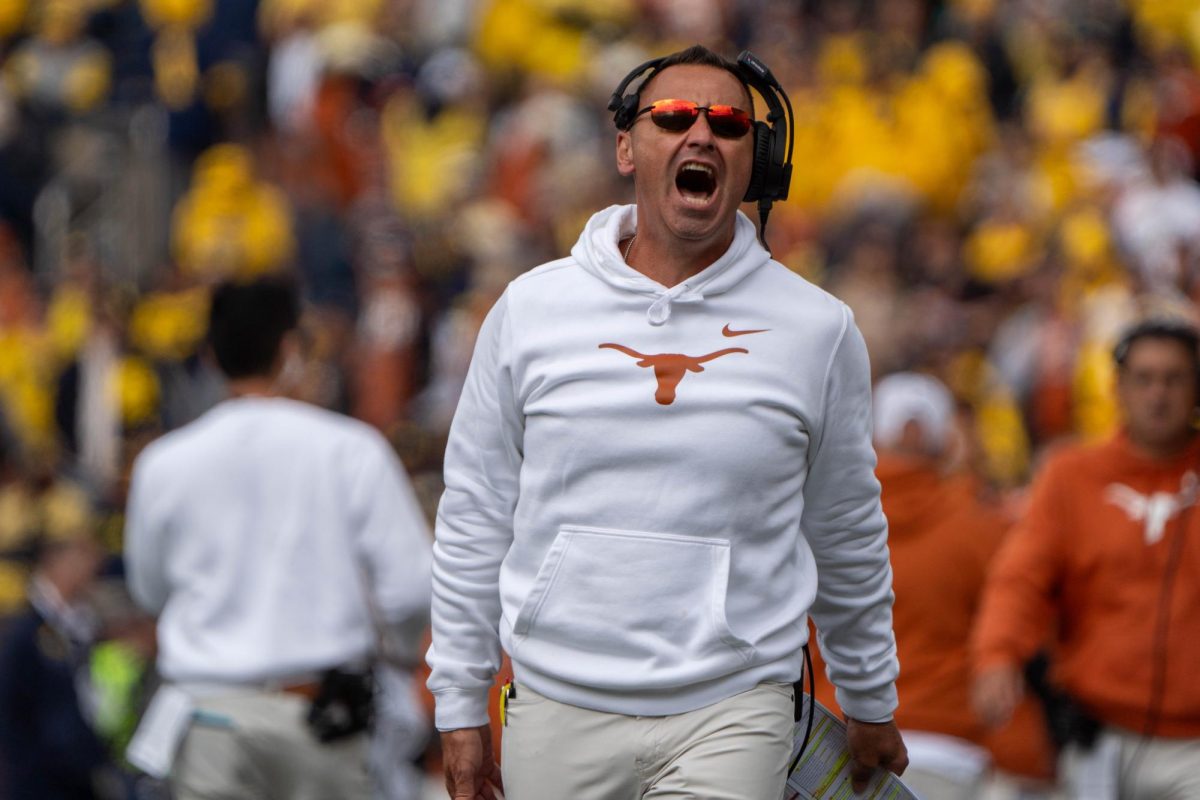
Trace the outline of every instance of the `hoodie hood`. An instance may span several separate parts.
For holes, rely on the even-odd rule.
[[[770,260],[770,255],[757,240],[754,223],[741,212],[737,213],[734,238],[728,250],[714,262],[695,275],[670,289],[627,265],[619,250],[621,239],[634,235],[637,229],[636,205],[613,205],[593,215],[572,250],[572,256],[589,273],[617,289],[645,295],[647,299],[647,322],[658,327],[670,319],[673,303],[700,303],[707,297],[727,291]]]

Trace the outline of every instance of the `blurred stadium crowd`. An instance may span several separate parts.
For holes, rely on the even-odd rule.
[[[777,259],[839,295],[854,308],[878,376],[904,368],[938,374],[958,397],[963,432],[955,461],[1015,507],[1041,453],[1063,438],[1102,436],[1116,425],[1108,351],[1119,328],[1150,309],[1191,313],[1200,288],[1200,6],[1190,0],[99,0],[0,0],[0,551],[0,615],[23,602],[31,542],[102,534],[104,547],[118,551],[125,481],[132,456],[153,436],[191,420],[220,397],[220,384],[200,357],[209,285],[224,277],[291,271],[304,289],[306,358],[294,381],[302,398],[364,418],[389,433],[431,506],[437,499],[442,444],[481,319],[509,279],[566,252],[592,211],[632,197],[612,166],[613,132],[605,107],[615,82],[639,61],[700,41],[731,56],[748,46],[769,64],[791,95],[797,121],[792,198],[775,209],[769,240]],[[118,686],[145,660],[145,634],[114,601],[107,621],[125,634],[126,655],[96,667]],[[128,734],[117,714],[106,723],[114,740]]]

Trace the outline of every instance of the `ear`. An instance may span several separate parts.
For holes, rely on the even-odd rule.
[[[633,154],[632,134],[628,131],[619,131],[617,135],[616,144],[616,158],[618,173],[625,177],[633,176],[635,170]]]

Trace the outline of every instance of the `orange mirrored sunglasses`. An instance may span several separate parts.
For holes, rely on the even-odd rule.
[[[652,120],[658,127],[671,132],[681,132],[690,128],[698,118],[701,112],[706,112],[709,126],[715,135],[724,138],[735,139],[743,137],[751,130],[753,122],[749,113],[741,109],[728,105],[702,106],[695,102],[677,99],[661,99],[640,110],[635,117],[649,113]]]

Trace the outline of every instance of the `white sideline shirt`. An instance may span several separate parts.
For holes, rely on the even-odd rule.
[[[159,669],[166,681],[197,683],[257,683],[307,674],[363,657],[373,649],[376,638],[364,588],[364,576],[386,625],[410,629],[429,613],[431,537],[414,492],[390,446],[378,432],[357,420],[284,398],[246,397],[225,401],[195,421],[152,442],[135,461],[125,531],[127,579],[133,597],[143,608],[158,615]]]

